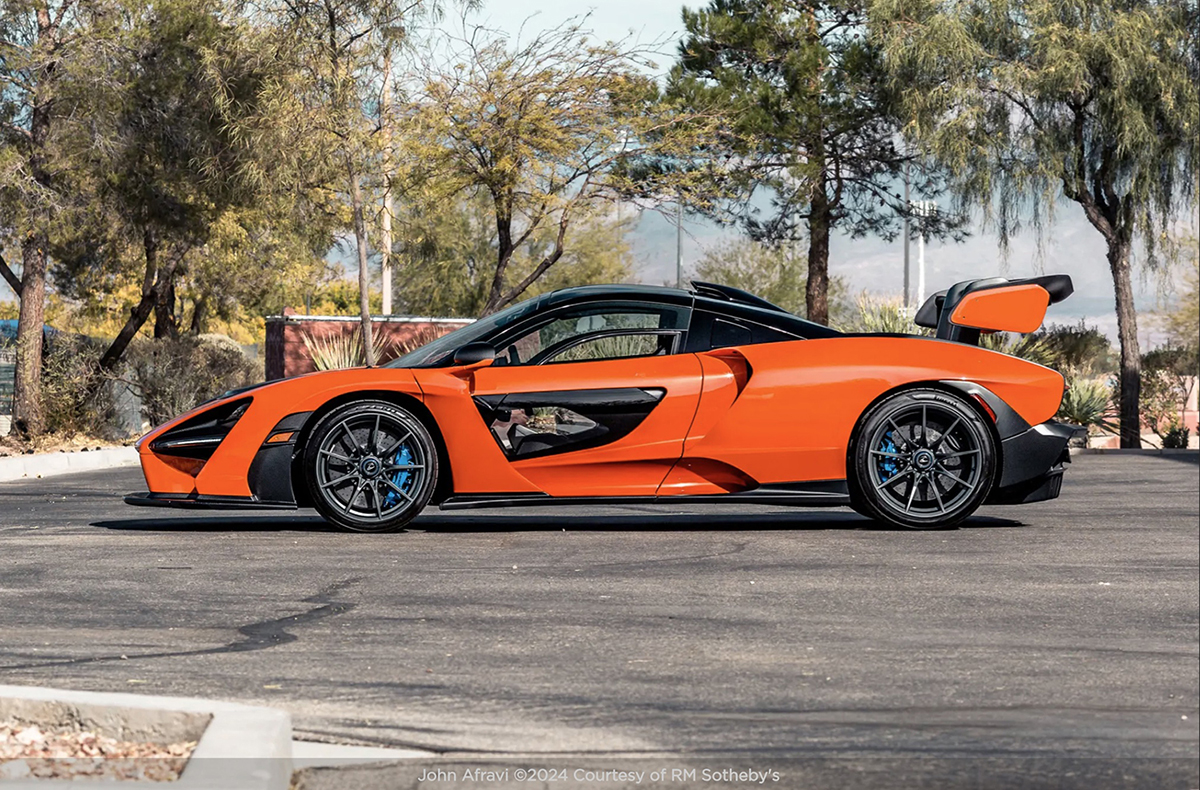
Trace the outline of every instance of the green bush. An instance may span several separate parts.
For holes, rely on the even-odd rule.
[[[99,361],[105,349],[105,343],[82,336],[59,333],[48,337],[43,358],[42,381],[42,401],[47,433],[59,435],[66,439],[81,435],[106,439],[124,438],[116,427],[116,408],[111,383],[99,367]]]
[[[1077,378],[1069,381],[1057,414],[1059,419],[1072,424],[1089,428],[1097,428],[1107,431],[1115,431],[1115,426],[1109,418],[1110,408],[1110,389],[1103,380]]]
[[[141,339],[131,345],[126,355],[127,380],[142,400],[143,415],[153,424],[160,424],[228,390],[247,386],[263,379],[260,366],[249,360],[235,341],[223,335],[199,335],[157,340]]]

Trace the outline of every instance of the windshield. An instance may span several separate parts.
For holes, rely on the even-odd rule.
[[[471,324],[436,339],[387,363],[384,368],[422,368],[435,367],[451,364],[453,357],[453,352],[467,343],[486,340],[499,330],[535,312],[540,298],[535,297],[524,301],[497,313],[480,319]]]

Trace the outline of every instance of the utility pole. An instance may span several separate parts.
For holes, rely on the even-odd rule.
[[[937,215],[939,209],[935,201],[911,201],[912,213],[919,218],[918,253],[918,270],[917,301],[918,309],[925,299],[925,250],[927,219]]]
[[[677,196],[676,215],[677,233],[676,258],[676,288],[683,288],[683,279],[682,246],[683,241],[682,226],[682,197],[681,194]]]
[[[394,198],[392,190],[391,153],[391,96],[392,76],[391,47],[384,51],[383,78],[380,107],[381,128],[384,133],[384,142],[386,153],[384,160],[386,172],[384,185],[383,208],[381,219],[381,282],[382,298],[381,311],[384,316],[392,314],[392,247],[393,243],[392,220],[394,205]]]
[[[903,305],[906,310],[910,305],[910,266],[909,243],[910,230],[909,221],[909,210],[911,207],[910,192],[909,166],[907,162],[904,167],[904,198],[906,209],[903,220],[904,259],[903,288]]]

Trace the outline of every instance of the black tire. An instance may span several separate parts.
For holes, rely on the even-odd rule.
[[[991,430],[974,406],[955,395],[936,389],[916,389],[899,392],[877,403],[862,416],[849,454],[848,463],[852,506],[860,513],[876,520],[912,529],[941,529],[951,527],[969,517],[986,499],[993,484],[996,460],[995,444]]]
[[[316,510],[328,521],[347,530],[362,532],[389,532],[401,529],[421,513],[435,491],[438,474],[438,448],[426,427],[413,413],[393,403],[377,400],[361,400],[342,405],[321,418],[309,438],[304,452],[304,470],[311,499]]]

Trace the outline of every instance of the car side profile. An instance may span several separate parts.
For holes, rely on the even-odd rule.
[[[542,295],[477,321],[382,366],[314,373],[231,392],[151,431],[137,443],[149,491],[125,497],[133,505],[236,508],[315,508],[327,521],[352,531],[377,532],[401,529],[431,504],[444,509],[593,502],[719,501],[808,506],[848,506],[876,520],[917,529],[952,527],[986,504],[1021,504],[1058,497],[1072,428],[1053,422],[1065,385],[1057,371],[977,346],[981,332],[1032,332],[1041,325],[1048,305],[1071,294],[1071,279],[1061,275],[1022,280],[988,279],[963,282],[930,298],[914,318],[936,336],[849,334],[808,322],[742,290],[698,282],[690,290],[626,285],[579,287]]]

